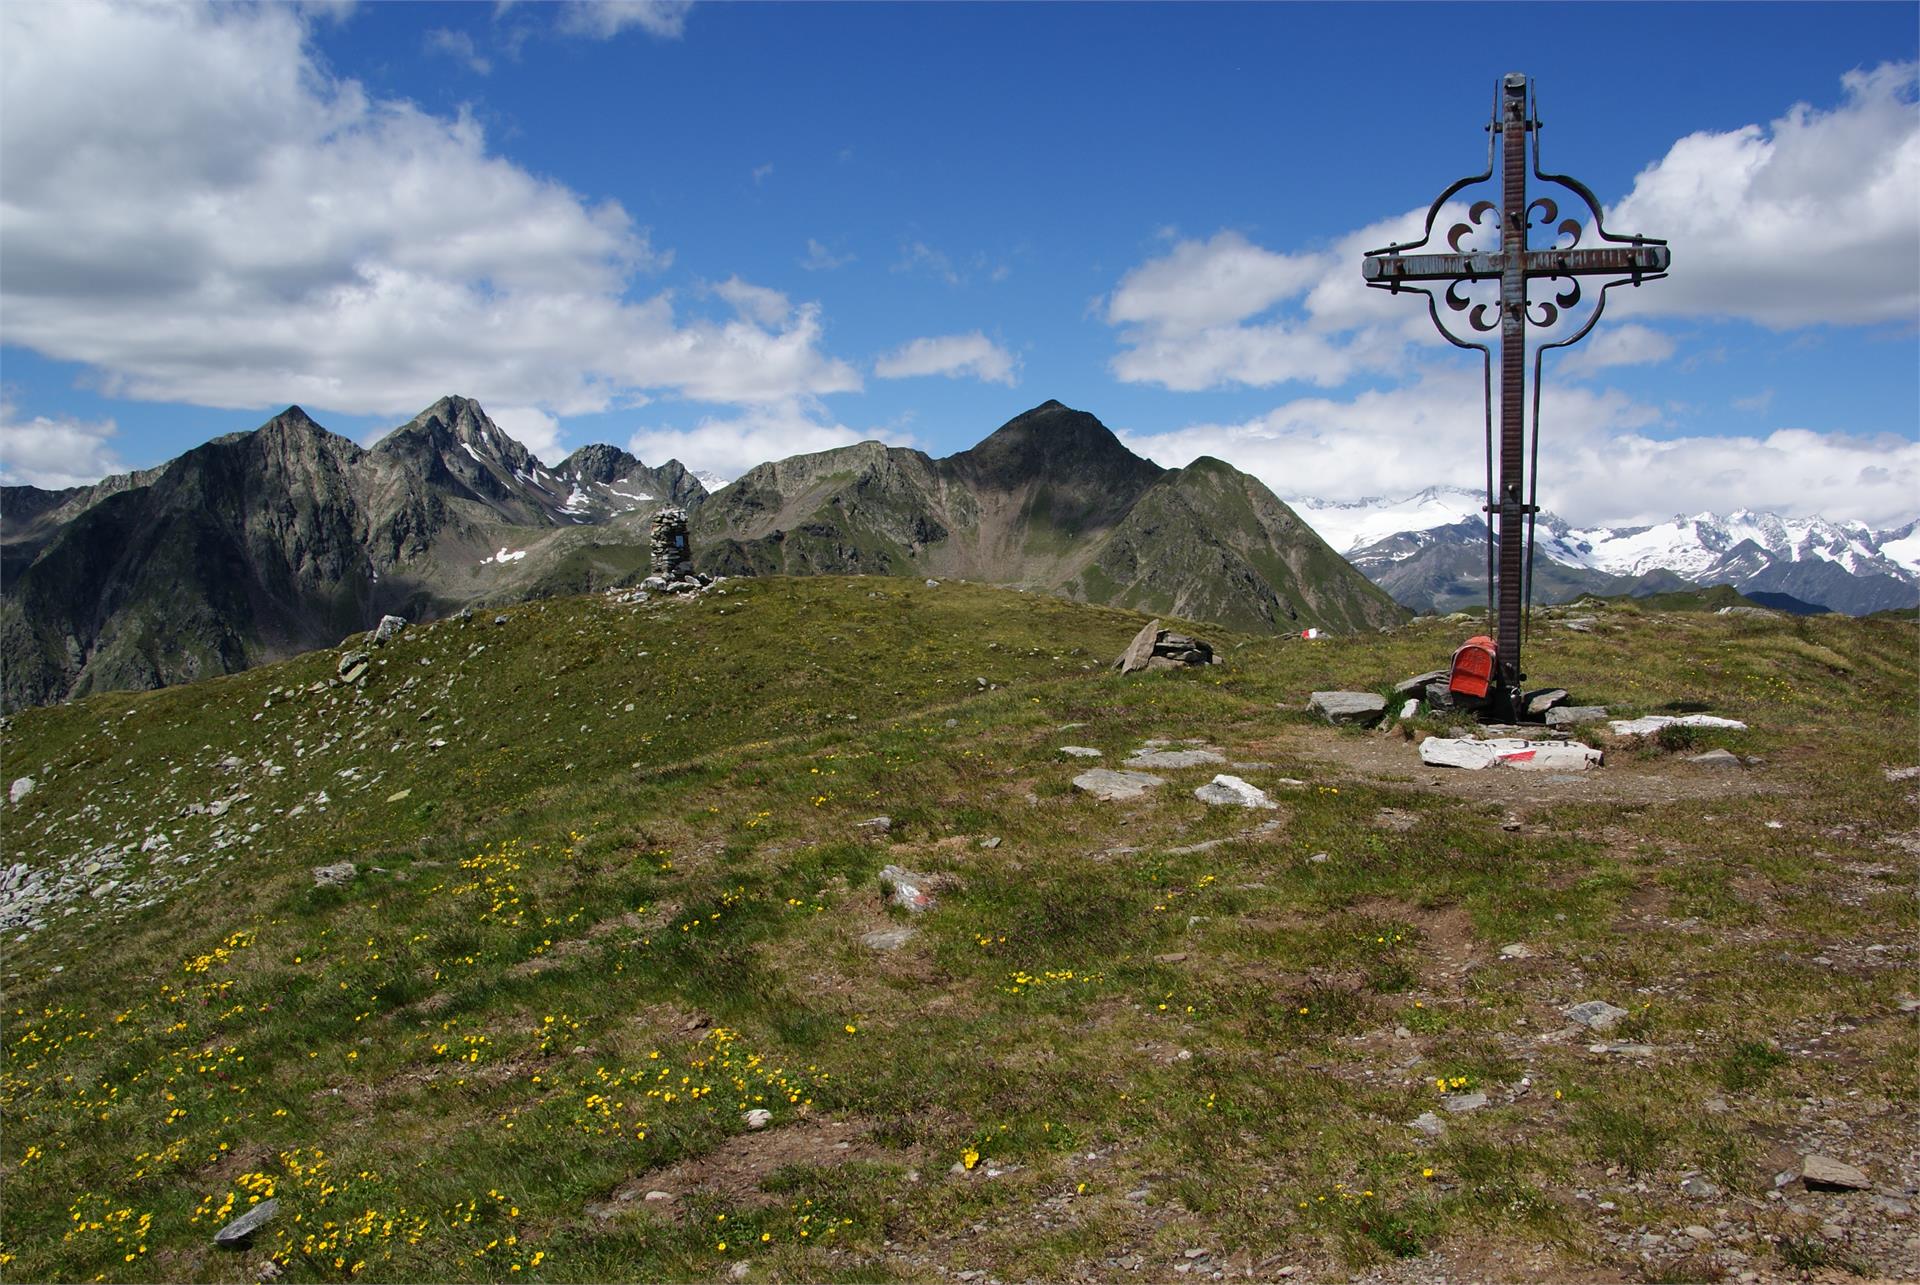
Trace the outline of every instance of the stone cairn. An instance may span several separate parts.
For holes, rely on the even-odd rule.
[[[680,594],[697,593],[715,582],[715,578],[694,571],[689,534],[689,516],[686,510],[670,505],[653,516],[650,540],[650,574],[642,583],[642,590]]]

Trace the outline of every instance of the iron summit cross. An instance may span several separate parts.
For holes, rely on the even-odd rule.
[[[1536,477],[1526,458],[1525,404],[1529,280],[1561,279],[1552,302],[1540,301],[1537,325],[1548,326],[1581,299],[1580,277],[1613,276],[1601,289],[1592,314],[1570,337],[1540,346],[1531,385],[1534,415],[1533,463],[1537,465],[1541,352],[1575,343],[1594,327],[1611,287],[1651,280],[1666,274],[1671,257],[1664,241],[1638,236],[1616,236],[1604,230],[1598,200],[1577,179],[1541,172],[1536,104],[1530,79],[1519,72],[1504,76],[1496,95],[1486,171],[1458,180],[1431,205],[1422,239],[1367,252],[1361,269],[1366,285],[1398,293],[1405,290],[1426,295],[1434,323],[1455,346],[1478,349],[1490,364],[1488,345],[1457,336],[1443,321],[1432,291],[1410,283],[1447,282],[1443,301],[1476,332],[1500,331],[1500,382],[1499,484],[1485,510],[1498,518],[1498,572],[1489,548],[1490,606],[1497,605],[1493,674],[1486,709],[1496,719],[1518,719],[1523,713],[1521,658],[1524,576],[1529,607]],[[1447,234],[1448,253],[1409,253],[1430,243],[1441,207],[1464,188],[1492,179],[1494,142],[1500,153],[1500,203],[1481,200]],[[1528,202],[1528,136],[1533,135],[1533,177],[1570,190],[1585,201],[1599,246],[1576,249],[1585,230],[1577,218],[1560,219],[1557,202],[1547,196]],[[1462,251],[1461,244],[1488,214],[1497,214],[1498,248],[1491,252]],[[1498,303],[1476,303],[1460,292],[1464,284],[1496,280],[1499,284]],[[1529,248],[1529,229],[1536,212],[1562,246]],[[1491,493],[1491,376],[1488,370],[1489,488]]]

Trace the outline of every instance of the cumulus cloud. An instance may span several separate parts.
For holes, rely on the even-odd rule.
[[[20,417],[11,399],[0,399],[0,482],[11,485],[29,485],[54,490],[91,484],[105,476],[127,471],[108,443],[118,433],[114,420],[85,421],[68,417]]]
[[[1739,316],[1779,330],[1818,323],[1911,322],[1920,310],[1920,109],[1915,108],[1920,64],[1905,61],[1847,73],[1842,79],[1843,102],[1828,110],[1798,103],[1769,125],[1749,124],[1733,131],[1695,133],[1676,142],[1663,158],[1640,173],[1630,194],[1606,215],[1610,227],[1665,237],[1673,247],[1675,275],[1632,300],[1638,314]]]
[[[1672,426],[1659,411],[1616,390],[1548,383],[1542,394],[1541,504],[1580,526],[1646,524],[1709,507],[1770,509],[1789,515],[1821,514],[1885,525],[1911,520],[1920,486],[1920,443],[1896,436],[1831,434],[1784,427],[1763,434],[1735,436],[1671,435]],[[1405,387],[1365,391],[1349,398],[1302,397],[1241,423],[1195,425],[1162,434],[1121,434],[1131,448],[1167,466],[1183,466],[1201,454],[1219,457],[1259,477],[1279,495],[1350,501],[1372,496],[1405,496],[1432,484],[1484,488],[1482,385],[1476,372],[1433,368]]]
[[[915,339],[876,360],[874,372],[877,377],[890,379],[934,375],[944,375],[951,378],[970,377],[1011,386],[1015,381],[1016,357],[978,331],[965,334]]]
[[[595,202],[495,155],[475,119],[433,115],[408,102],[373,99],[356,81],[335,79],[312,54],[301,14],[279,7],[112,6],[76,3],[0,6],[0,150],[7,156],[7,201],[0,208],[0,297],[10,342],[89,367],[109,394],[242,409],[298,403],[344,413],[410,415],[449,390],[560,416],[596,412],[654,389],[719,403],[751,404],[858,389],[859,374],[823,351],[818,307],[793,307],[777,322],[765,306],[728,319],[682,314],[668,291],[635,300],[629,289],[670,262],[615,202]]]
[[[786,295],[772,288],[757,286],[744,281],[736,275],[713,287],[714,293],[731,304],[742,317],[767,327],[776,327],[785,323],[793,312],[792,304]]]
[[[636,27],[658,39],[679,39],[684,33],[686,18],[692,6],[691,0],[568,0],[561,6],[557,26],[563,33],[605,40]]]
[[[630,439],[627,449],[637,457],[655,466],[672,457],[690,468],[731,478],[762,462],[854,444],[875,435],[858,432],[834,420],[816,400],[799,398],[750,408],[737,415],[707,417],[689,429],[657,427],[639,429]],[[893,444],[912,445],[911,439],[899,438]]]
[[[1604,323],[1576,346],[1559,352],[1557,371],[1570,377],[1580,377],[1611,367],[1654,364],[1666,361],[1675,353],[1676,345],[1670,336],[1641,324],[1631,323],[1610,326]]]
[[[565,455],[562,425],[556,417],[536,407],[512,406],[488,407],[488,415],[508,436],[519,442],[532,454],[543,461],[556,462]]]

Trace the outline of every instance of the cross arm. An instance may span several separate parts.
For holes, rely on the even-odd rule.
[[[1667,271],[1671,254],[1665,245],[1643,244],[1574,249],[1531,250],[1524,252],[1524,270],[1527,277],[1571,276],[1622,273],[1658,273]],[[1474,280],[1499,278],[1507,260],[1502,252],[1411,255],[1392,254],[1368,256],[1363,260],[1362,271],[1365,281],[1385,283],[1403,281]]]

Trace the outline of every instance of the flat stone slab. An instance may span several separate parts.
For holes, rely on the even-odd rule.
[[[1249,808],[1275,809],[1278,805],[1262,791],[1239,777],[1225,774],[1215,775],[1213,782],[1195,789],[1194,796],[1209,805],[1237,805]]]
[[[315,887],[332,887],[343,886],[353,881],[357,873],[356,864],[350,861],[343,861],[338,863],[310,868]]]
[[[1811,1189],[1840,1190],[1869,1190],[1874,1185],[1864,1172],[1857,1168],[1821,1154],[1810,1154],[1803,1157],[1801,1165],[1801,1179]]]
[[[1681,716],[1652,715],[1630,720],[1612,720],[1609,724],[1610,731],[1616,735],[1649,735],[1669,726],[1699,727],[1746,731],[1748,726],[1741,721],[1703,714],[1690,714]]]
[[[215,1244],[222,1247],[240,1247],[245,1245],[256,1231],[272,1219],[277,1213],[278,1199],[267,1199],[254,1206],[245,1213],[219,1230],[214,1237]]]
[[[874,951],[887,952],[898,950],[917,934],[911,927],[868,932],[861,937],[862,944]]]
[[[1519,738],[1492,738],[1484,740],[1471,737],[1449,738],[1431,737],[1420,742],[1419,753],[1423,765],[1478,770],[1499,765],[1532,771],[1575,772],[1603,763],[1603,751],[1579,744],[1529,741]]]
[[[1608,712],[1605,706],[1572,706],[1560,705],[1547,710],[1544,723],[1550,728],[1565,727],[1606,720]]]
[[[1376,693],[1341,691],[1316,691],[1311,694],[1308,705],[1310,711],[1323,717],[1330,723],[1370,726],[1384,714],[1386,707],[1386,698]]]
[[[1429,1110],[1408,1123],[1408,1127],[1431,1137],[1438,1137],[1445,1134],[1447,1127],[1445,1121]]]
[[[1134,752],[1125,761],[1125,766],[1131,768],[1179,769],[1226,763],[1224,755],[1209,749],[1195,749],[1173,750],[1144,748]]]
[[[1165,779],[1145,772],[1098,768],[1084,772],[1073,778],[1072,786],[1103,801],[1125,801],[1139,798],[1166,783]]]
[[[1096,748],[1073,745],[1059,747],[1059,752],[1072,757],[1087,758],[1097,758],[1102,757],[1102,751]]]
[[[1464,1113],[1485,1107],[1489,1100],[1486,1094],[1480,1090],[1467,1093],[1450,1095],[1441,1100],[1443,1108],[1452,1113]]]
[[[1431,683],[1438,681],[1444,681],[1450,678],[1449,671],[1437,670],[1414,676],[1396,685],[1394,689],[1396,695],[1418,694]]]

